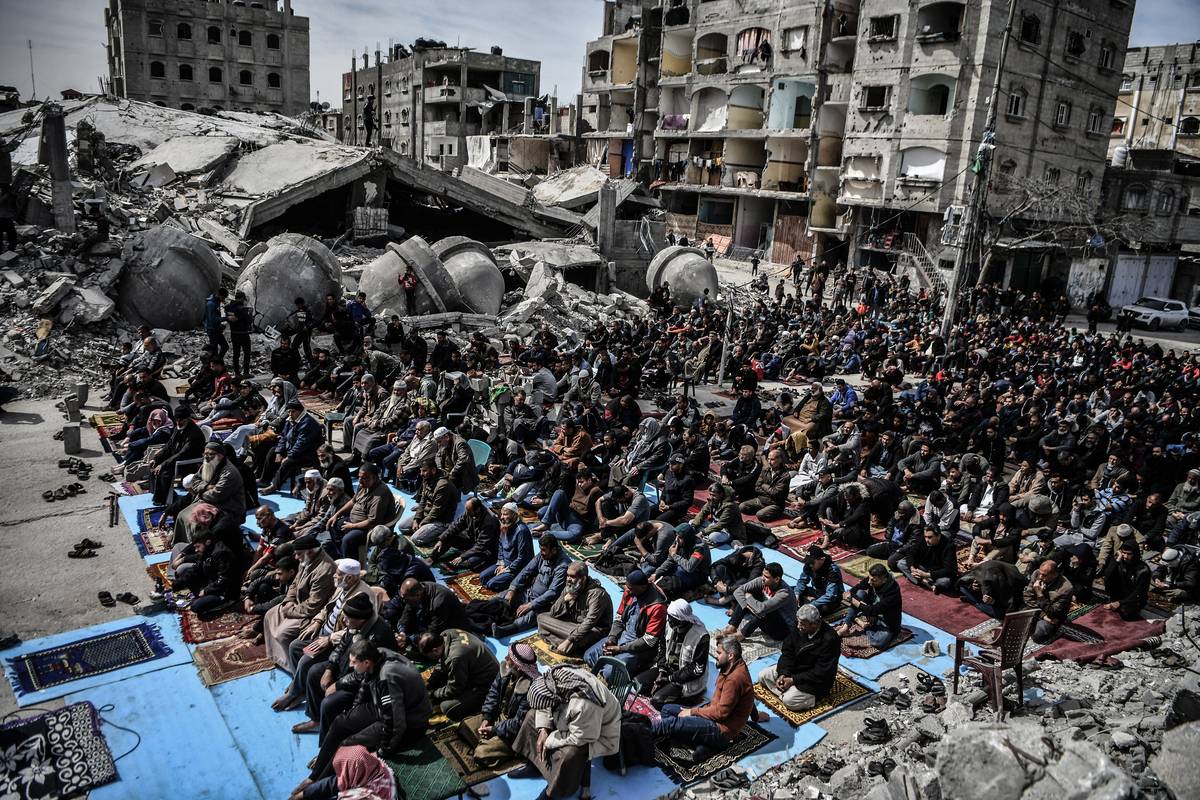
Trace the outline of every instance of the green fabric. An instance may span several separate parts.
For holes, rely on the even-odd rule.
[[[407,800],[445,800],[466,790],[466,785],[449,761],[439,752],[429,736],[423,736],[420,743],[387,759],[388,765],[392,768],[401,797]]]

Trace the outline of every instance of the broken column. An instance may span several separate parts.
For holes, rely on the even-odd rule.
[[[173,227],[160,226],[141,233],[134,248],[134,255],[126,264],[118,295],[118,309],[127,320],[169,330],[190,330],[202,325],[206,298],[219,288],[221,270],[220,263],[211,249],[201,240]]]
[[[305,299],[312,320],[324,315],[326,293],[341,294],[341,265],[327,247],[315,239],[301,234],[285,233],[257,245],[246,254],[245,267],[238,280],[237,289],[245,292],[249,306],[254,310],[256,323],[262,326],[279,327],[295,308],[294,301],[298,296]]]
[[[664,282],[669,283],[672,301],[676,307],[687,308],[708,289],[710,298],[716,299],[718,287],[718,279],[715,266],[708,261],[703,251],[692,247],[672,246],[661,250],[648,265],[646,277],[647,286],[653,292]]]
[[[366,293],[368,306],[374,309],[379,316],[394,314],[415,316],[460,310],[465,306],[452,278],[436,253],[424,239],[414,236],[400,244],[389,243],[384,254],[365,267],[359,281],[359,289]],[[415,308],[408,308],[405,293],[398,280],[412,268],[419,280],[414,294]]]
[[[39,148],[39,163],[49,164],[52,182],[52,198],[55,227],[65,233],[72,233],[76,230],[66,138],[65,121],[61,106],[53,103],[46,103],[42,109],[43,118]]]
[[[505,286],[503,276],[496,263],[491,250],[479,242],[462,236],[456,236],[440,240],[433,247],[461,296],[466,310],[476,313],[495,316],[499,313]]]

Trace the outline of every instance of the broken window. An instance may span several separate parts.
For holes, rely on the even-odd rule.
[[[1030,13],[1022,13],[1020,32],[1020,42],[1027,44],[1036,45],[1040,43],[1041,24],[1038,16]]]
[[[1089,192],[1092,184],[1092,174],[1086,170],[1077,174],[1076,185],[1076,190],[1082,193]]]
[[[160,61],[152,61],[149,66],[151,78],[165,78],[166,74],[165,63]]]
[[[191,25],[187,23],[178,23],[176,34],[178,40],[192,40],[192,32]]]
[[[164,25],[162,20],[148,20],[148,36],[160,37],[164,35]]]
[[[1145,187],[1140,185],[1134,185],[1126,188],[1123,197],[1123,202],[1122,206],[1125,210],[1136,211],[1142,211],[1146,210],[1147,194]]]
[[[1059,100],[1056,105],[1055,112],[1055,117],[1054,124],[1060,127],[1064,127],[1070,125],[1071,114],[1072,108],[1070,103],[1064,100]]]
[[[188,64],[179,64],[178,71],[179,80],[189,82],[193,80],[193,67]]]
[[[1068,30],[1067,34],[1065,51],[1067,55],[1076,58],[1082,56],[1086,49],[1085,39],[1081,32],[1073,30]]]
[[[1044,169],[1043,181],[1049,184],[1056,185],[1060,182],[1061,173],[1060,168],[1048,166]]]
[[[208,78],[211,83],[220,83],[223,79],[223,73],[221,68],[217,67],[210,67],[208,71]]]
[[[269,88],[281,88],[282,84],[281,75],[278,73],[272,72],[267,74],[267,84]]]
[[[1122,81],[1120,87],[1120,91],[1124,92],[1132,90],[1133,81],[1133,77],[1128,75],[1122,75]]]
[[[222,32],[220,28],[216,26],[209,26],[207,29],[207,42],[215,44],[219,44],[222,39]]]
[[[252,32],[243,30],[238,32],[238,44],[242,46],[252,46],[253,41]]]
[[[1122,134],[1125,126],[1125,120],[1122,118],[1114,117],[1111,129],[1111,134]]]
[[[890,86],[863,86],[860,110],[885,110],[888,106],[891,88]]]
[[[1087,130],[1090,133],[1102,133],[1103,123],[1105,116],[1104,110],[1096,106],[1092,106],[1089,111]]]
[[[279,35],[271,33],[267,37],[267,49],[274,50],[279,50],[281,44]]]
[[[1009,91],[1006,107],[1006,115],[1013,118],[1025,118],[1026,99],[1027,97],[1025,90],[1019,88],[1015,88]]]
[[[249,70],[242,70],[239,74],[239,83],[242,85],[253,85],[253,73]]]
[[[869,41],[879,41],[892,40],[897,37],[898,19],[898,15],[887,15],[889,16],[873,17],[869,19],[869,30],[868,37]]]
[[[1100,47],[1098,57],[1098,67],[1102,70],[1112,70],[1114,62],[1114,49],[1112,45],[1106,42]]]
[[[786,54],[797,53],[802,59],[806,58],[806,54],[808,26],[800,26],[791,28],[785,30],[783,36],[783,52]]]

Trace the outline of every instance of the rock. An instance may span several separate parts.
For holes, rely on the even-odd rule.
[[[558,282],[556,272],[543,262],[538,262],[531,271],[529,280],[526,285],[525,298],[538,298],[549,299],[558,294]]]
[[[942,721],[938,716],[931,714],[926,714],[918,719],[915,724],[916,731],[929,740],[935,741],[941,738],[945,731],[945,727]]]
[[[62,277],[56,280],[40,293],[33,303],[32,310],[35,314],[44,314],[48,312],[64,299],[71,291],[75,284],[73,279]]]
[[[19,258],[19,253],[11,249],[0,254],[0,265],[7,265]]]
[[[961,702],[955,698],[948,701],[945,709],[941,712],[942,722],[946,729],[953,729],[971,721],[973,717],[973,713],[971,707]]]
[[[93,324],[108,318],[115,309],[115,302],[99,289],[92,287],[75,288],[74,292],[80,302],[75,318],[79,321],[88,324]]]
[[[546,301],[540,297],[535,297],[524,301],[511,308],[501,316],[501,320],[506,326],[517,325],[522,325],[540,311],[546,307]]]
[[[20,288],[25,286],[27,282],[26,279],[16,272],[12,270],[4,270],[0,275],[3,275],[4,279],[11,285],[16,288]]]
[[[953,800],[1020,800],[1027,781],[1025,769],[1013,750],[1008,738],[1009,731],[1002,726],[989,726],[981,724],[969,724],[956,727],[952,726],[938,746],[936,768],[940,777],[941,791]]]
[[[13,303],[20,309],[24,309],[29,308],[31,304],[31,300],[28,292],[21,290],[23,291],[18,291],[13,294]]]
[[[1200,800],[1200,760],[1196,756],[1200,751],[1200,721],[1192,721],[1178,725],[1164,733],[1160,751],[1151,759],[1149,765],[1163,782],[1169,787],[1178,800]]]
[[[1112,742],[1114,746],[1120,749],[1127,749],[1137,744],[1139,740],[1135,735],[1123,730],[1114,730],[1111,735]]]
[[[1185,723],[1200,720],[1200,695],[1186,688],[1178,688],[1172,696],[1167,709],[1163,728],[1170,729]]]
[[[1135,789],[1134,781],[1111,761],[1099,747],[1086,741],[1072,741],[1066,745],[1062,757],[1056,762],[1047,765],[1044,777],[1029,788],[1024,795],[1024,800],[1127,800],[1133,796]]]

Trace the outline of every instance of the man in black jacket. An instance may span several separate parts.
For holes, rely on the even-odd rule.
[[[227,541],[210,529],[182,549],[172,560],[174,567],[173,588],[193,591],[195,597],[189,608],[201,618],[210,618],[225,610],[239,598],[243,580],[250,562],[250,554],[240,536],[240,530]]]
[[[184,462],[201,458],[205,444],[204,433],[192,420],[190,407],[180,405],[174,413],[175,428],[164,447],[151,459],[154,489],[152,498],[155,505],[162,506],[170,500],[175,476],[175,464],[180,461]]]
[[[962,598],[971,603],[980,611],[994,618],[1002,620],[1009,611],[1014,611],[1020,608],[1023,602],[1023,592],[1028,579],[1012,564],[993,559],[982,562],[962,575],[957,584],[958,591]]]
[[[291,345],[290,335],[282,334],[279,340],[279,346],[272,350],[270,356],[270,363],[272,374],[296,385],[300,385],[299,374],[302,364],[299,353]]]
[[[761,576],[765,563],[761,550],[756,545],[745,545],[713,564],[711,573],[712,581],[716,593],[709,601],[719,605],[728,606],[731,602],[735,590],[752,579]]]
[[[937,593],[950,593],[957,577],[957,563],[955,549],[952,541],[937,528],[926,526],[922,537],[913,539],[905,548],[904,554],[897,562],[898,569],[912,583],[923,588],[930,589]]]
[[[763,466],[756,455],[755,447],[748,445],[743,445],[740,449],[737,457],[724,465],[721,471],[722,480],[732,487],[736,499],[740,502],[754,498],[756,485]]]
[[[807,604],[797,610],[797,624],[783,642],[778,663],[764,669],[759,678],[760,685],[779,697],[785,707],[793,711],[802,711],[812,708],[830,692],[834,683],[841,653],[841,640],[835,631],[824,621],[815,606]]]
[[[869,644],[876,649],[884,649],[901,632],[902,599],[899,586],[885,566],[881,564],[875,564],[869,569],[868,576],[846,592],[845,598],[850,608],[844,621],[836,630],[837,634],[843,637],[862,632],[866,634]]]
[[[1102,578],[1105,591],[1113,601],[1103,605],[1106,609],[1118,611],[1122,619],[1129,621],[1142,619],[1141,614],[1147,603],[1151,579],[1150,569],[1142,559],[1139,545],[1131,538],[1124,541],[1103,569]]]
[[[392,599],[382,607],[380,613],[385,619],[396,622],[398,646],[402,649],[415,645],[421,633],[428,632],[438,635],[448,628],[473,630],[461,601],[454,591],[443,584],[432,582],[421,582],[409,577],[401,586],[399,596]]]
[[[307,721],[296,724],[292,729],[293,733],[315,733],[327,729],[334,719],[349,708],[354,698],[354,692],[338,688],[337,681],[350,672],[349,655],[351,646],[357,641],[368,641],[380,648],[396,649],[396,640],[392,627],[376,613],[369,593],[360,593],[348,598],[341,613],[345,619],[345,628],[332,634],[333,647],[323,661],[313,663],[307,673],[305,684]]]
[[[695,494],[696,480],[686,469],[686,457],[680,452],[671,457],[668,468],[664,474],[663,485],[659,493],[656,520],[677,526],[687,518]]]
[[[466,501],[463,514],[449,525],[439,536],[430,555],[430,563],[436,565],[453,551],[458,554],[448,562],[450,567],[470,571],[477,571],[496,562],[499,542],[499,520],[480,499],[474,497]]]

